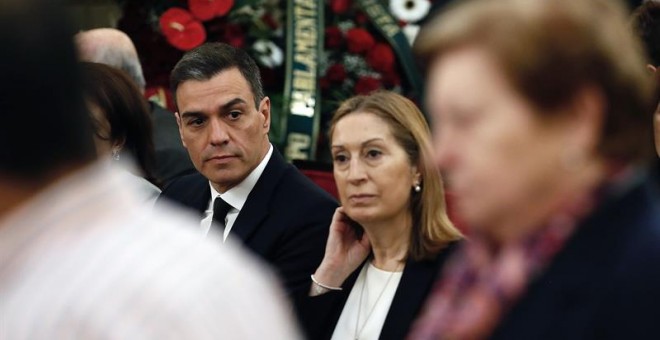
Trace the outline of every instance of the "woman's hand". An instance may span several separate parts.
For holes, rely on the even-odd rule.
[[[326,246],[325,254],[322,262],[314,274],[315,279],[319,282],[327,286],[340,287],[348,277],[366,258],[369,255],[371,248],[368,237],[366,233],[357,233],[353,225],[357,225],[357,223],[351,220],[345,213],[343,207],[340,207],[335,210],[330,228],[329,237]]]

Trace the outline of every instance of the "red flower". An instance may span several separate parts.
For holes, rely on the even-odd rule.
[[[275,19],[271,13],[267,13],[263,15],[261,19],[267,26],[273,30],[275,30],[279,28],[279,24],[278,23]]]
[[[319,80],[320,89],[324,91],[330,88],[330,81],[325,77],[324,77]]]
[[[350,6],[351,0],[331,0],[330,2],[330,6],[332,10],[335,14],[343,14],[347,12]]]
[[[387,87],[388,88],[392,88],[400,85],[401,84],[401,80],[400,76],[397,72],[392,69],[392,70],[383,74],[382,81],[383,85]]]
[[[222,41],[233,46],[237,48],[243,48],[245,44],[245,34],[242,29],[240,25],[236,24],[226,24],[224,33],[222,37]]]
[[[326,73],[326,76],[329,81],[333,83],[337,83],[342,84],[346,77],[346,72],[345,67],[341,64],[333,64],[333,65],[329,67]]]
[[[354,92],[357,94],[368,94],[380,88],[380,83],[378,79],[372,77],[366,76],[368,77],[363,77],[359,78],[355,85]]]
[[[368,23],[369,20],[367,16],[364,12],[360,11],[355,15],[355,22],[360,25],[364,25]]]
[[[326,48],[331,49],[336,49],[340,48],[343,42],[343,33],[337,26],[332,26],[325,29],[325,44]]]
[[[206,39],[206,33],[204,28],[200,22],[194,19],[190,13],[184,9],[173,7],[164,12],[161,16],[159,22],[163,34],[171,45],[181,50],[187,51],[201,45]]]
[[[373,48],[368,51],[366,58],[368,65],[376,71],[384,74],[385,73],[389,72],[393,69],[395,62],[395,58],[394,53],[392,49],[388,44],[382,43],[377,43]]]
[[[210,20],[216,17],[223,16],[228,13],[234,4],[234,0],[188,0],[188,6],[193,15],[199,19],[199,20],[206,21]]]
[[[371,34],[367,30],[360,28],[353,28],[348,31],[346,37],[347,35],[348,50],[353,53],[360,53],[365,52],[374,47],[375,41]]]

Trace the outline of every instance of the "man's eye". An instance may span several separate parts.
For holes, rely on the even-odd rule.
[[[195,118],[188,121],[188,124],[194,126],[198,126],[202,124],[203,124],[204,120],[203,118]]]
[[[229,118],[233,120],[235,120],[239,118],[241,114],[241,112],[239,111],[231,111],[229,114]]]

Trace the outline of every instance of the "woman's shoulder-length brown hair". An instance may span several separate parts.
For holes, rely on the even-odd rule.
[[[400,146],[405,150],[411,164],[417,166],[421,175],[421,191],[418,193],[411,191],[410,209],[412,217],[412,228],[408,256],[414,260],[428,259],[433,257],[450,242],[462,238],[461,234],[454,226],[447,215],[443,185],[440,174],[433,164],[430,140],[430,130],[424,117],[416,105],[408,99],[396,93],[387,91],[379,91],[366,95],[361,95],[353,97],[343,102],[333,116],[329,131],[329,138],[331,142],[336,123],[347,115],[357,112],[365,112],[373,114],[382,119],[388,125],[393,136]]]
[[[428,65],[436,62],[449,51],[470,46],[482,48],[494,58],[515,90],[521,94],[535,107],[539,117],[548,117],[570,102],[585,88],[593,88],[600,92],[604,101],[603,125],[597,150],[600,156],[606,159],[628,162],[647,161],[653,154],[652,114],[655,110],[653,77],[646,71],[646,61],[641,44],[635,37],[629,22],[628,13],[621,1],[603,0],[472,0],[455,3],[425,25],[420,32],[413,47],[422,64]]]

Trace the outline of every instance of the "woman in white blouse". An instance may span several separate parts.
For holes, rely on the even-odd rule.
[[[342,104],[333,117],[329,134],[334,168],[334,175],[342,205],[334,215],[323,261],[312,276],[312,283],[302,308],[302,321],[310,339],[352,339],[403,338],[419,310],[452,243],[462,237],[447,217],[440,174],[430,164],[429,129],[419,109],[408,99],[392,92],[377,92],[370,95],[351,98]]]

